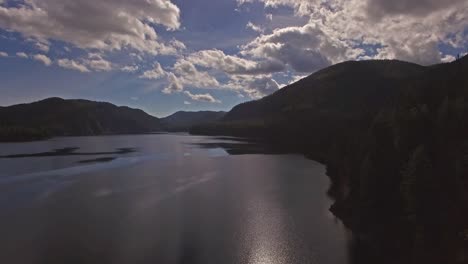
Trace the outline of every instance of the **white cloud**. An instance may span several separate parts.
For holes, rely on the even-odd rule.
[[[0,57],[8,57],[8,53],[4,52],[1,52],[0,50]]]
[[[48,53],[50,49],[49,43],[37,42],[34,43],[34,44],[37,49],[43,52]]]
[[[304,26],[283,28],[276,29],[272,34],[263,35],[243,47],[243,54],[265,59],[272,58],[278,59],[300,72],[310,72],[337,62],[350,59],[371,58],[381,59],[385,58],[406,60],[427,65],[441,61],[445,54],[440,54],[440,44],[444,43],[455,48],[462,48],[468,44],[468,37],[464,31],[468,26],[468,1],[460,0],[417,0],[413,1],[403,0],[388,1],[384,0],[331,0],[327,1],[317,0],[238,0],[239,4],[256,1],[263,2],[265,6],[274,7],[281,5],[293,7],[297,15],[309,18],[309,22]]]
[[[190,105],[191,103],[187,101],[184,101],[184,105]]]
[[[182,92],[184,87],[183,86],[180,81],[173,73],[169,73],[168,75],[168,79],[169,85],[165,88],[164,88],[162,92],[166,94],[170,94],[176,92]]]
[[[133,73],[137,71],[138,71],[139,67],[136,65],[128,65],[123,67],[122,66],[121,71],[126,72]]]
[[[290,6],[294,8],[295,8],[297,13],[303,15],[307,14],[313,6],[317,6],[320,3],[325,1],[319,0],[237,0],[237,3],[240,5],[247,3],[251,3],[256,1],[258,2],[262,2],[266,5],[265,6],[274,8],[280,6]]]
[[[214,103],[220,103],[222,102],[214,98],[211,94],[207,93],[203,94],[192,94],[191,92],[187,91],[183,92],[193,100],[196,101]]]
[[[153,69],[145,71],[140,77],[140,78],[147,79],[156,80],[154,79],[159,79],[167,75],[166,71],[163,69],[159,63],[155,63]]]
[[[243,46],[241,54],[255,57],[261,59],[277,60],[292,67],[295,71],[300,72],[310,73],[330,65],[336,63],[346,60],[355,59],[365,51],[360,48],[355,47],[350,43],[342,39],[342,35],[338,34],[329,34],[324,25],[311,22],[303,26],[288,27],[276,29],[270,34],[260,36],[251,42]]]
[[[265,16],[267,20],[272,21],[273,19],[273,15],[271,14],[266,14]]]
[[[101,71],[108,71],[112,70],[112,63],[104,59],[101,54],[95,53],[90,53],[86,58],[76,59],[78,60],[65,58],[57,60],[57,64],[61,67],[82,72]]]
[[[455,56],[450,55],[446,55],[442,57],[441,61],[445,63],[448,63],[453,61],[456,60]]]
[[[182,92],[185,86],[189,86],[197,88],[217,88],[221,85],[216,79],[207,72],[200,71],[190,62],[184,59],[179,59],[174,65],[171,69],[171,72],[168,72],[163,69],[158,62],[153,69],[145,72],[139,78],[154,79],[159,79],[163,77],[167,77],[168,86],[161,91],[166,94],[169,94],[177,92]]]
[[[216,88],[220,85],[216,78],[212,77],[208,72],[200,71],[196,68],[194,64],[184,59],[179,59],[169,71],[164,70],[159,63],[155,63],[153,69],[146,71],[139,77],[145,79],[156,80],[165,77],[168,83],[167,87],[163,89],[163,93],[170,94],[176,92],[182,92],[186,85],[197,88]]]
[[[49,66],[53,63],[52,62],[50,58],[45,55],[41,54],[37,54],[33,56],[33,59],[37,61],[42,62],[44,65]]]
[[[184,50],[186,49],[186,45],[182,42],[178,40],[174,39],[172,39],[169,43],[171,47],[172,47],[178,50]]]
[[[77,47],[85,49],[114,50],[121,50],[126,47],[153,54],[161,53],[165,54],[174,53],[180,47],[180,43],[165,43],[160,41],[155,30],[151,25],[156,24],[162,25],[172,30],[180,27],[180,9],[169,0],[135,0],[131,1],[119,0],[21,0],[12,7],[0,6],[0,28],[20,33],[27,38],[35,39],[44,44],[51,39],[67,42]]]
[[[246,26],[247,29],[250,29],[254,31],[259,33],[263,33],[264,31],[264,29],[260,26],[256,25],[249,21]]]
[[[243,74],[247,75],[252,74],[252,75],[283,71],[284,69],[284,64],[278,60],[272,59],[257,61],[250,60],[238,57],[238,56],[227,55],[221,50],[214,49],[212,50],[205,50],[194,53],[188,56],[187,60],[196,65],[208,68],[218,69],[228,74]]]
[[[22,52],[17,52],[16,55],[17,57],[22,58],[28,58],[28,55],[26,53]]]
[[[308,76],[309,75],[294,75],[296,76],[292,76],[291,80],[287,83],[288,84],[282,85],[283,86],[289,85],[299,81],[304,78]]]
[[[270,73],[279,71],[284,69],[283,63],[272,60],[265,60],[257,61],[245,59],[234,55],[226,55],[222,50],[203,50],[188,55],[178,60],[171,69],[171,75],[168,75],[169,86],[162,91],[165,93],[182,92],[185,86],[193,88],[218,89],[225,89],[243,93],[253,98],[257,98],[271,93],[279,89],[279,85],[271,78]],[[220,83],[214,76],[219,76],[224,79],[224,83]]]
[[[112,70],[112,63],[104,59],[101,54],[94,53],[90,53],[89,55],[88,53],[88,58],[83,60],[84,64],[88,66],[91,69],[98,71],[108,71]]]
[[[257,99],[275,92],[280,89],[280,85],[273,79],[269,75],[257,76],[253,76],[239,75],[237,76],[232,76],[229,82],[225,86],[225,88],[235,90],[243,93],[247,95],[252,98]]]
[[[184,59],[180,59],[182,60],[177,61],[173,67],[173,73],[178,76],[179,79],[183,85],[190,85],[194,87],[201,88],[216,88],[220,85],[218,81],[207,72],[202,72],[197,69],[193,63]]]
[[[57,64],[61,67],[68,69],[74,70],[82,72],[90,72],[90,70],[84,65],[74,60],[66,59],[59,59],[57,62]]]
[[[135,58],[140,61],[144,60],[143,59],[143,56],[140,54],[138,54],[134,52],[133,52],[129,54],[130,56]]]

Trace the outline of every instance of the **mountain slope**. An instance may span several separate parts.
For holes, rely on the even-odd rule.
[[[66,100],[59,98],[49,98],[44,100],[28,104],[21,104],[0,108],[0,127],[4,131],[8,129],[19,130],[40,130],[52,136],[76,136],[110,134],[141,133],[159,131],[162,127],[159,119],[147,114],[144,111],[127,107],[119,107],[109,103],[97,102],[85,100]]]
[[[395,61],[379,61],[347,62],[327,68],[260,100],[242,104],[233,108],[220,122],[193,128],[192,133],[259,137],[281,148],[306,154],[327,164],[327,172],[333,182],[329,191],[336,201],[331,209],[357,235],[356,252],[352,263],[468,263],[468,121],[468,56],[457,61],[426,67]]]
[[[335,65],[315,73],[268,96],[259,100],[238,105],[225,115],[221,122],[203,126],[196,126],[191,131],[196,134],[217,134],[241,136],[252,136],[265,138],[292,149],[302,148],[303,151],[317,150],[317,155],[323,156],[322,148],[327,148],[343,129],[348,130],[359,125],[365,119],[369,119],[383,106],[393,104],[407,80],[419,77],[427,68],[415,64],[399,61],[352,61]]]
[[[335,65],[315,73],[260,100],[239,105],[233,108],[225,117],[223,121],[231,121],[260,118],[271,116],[286,116],[292,112],[308,112],[315,113],[315,111],[354,114],[379,107],[389,97],[395,96],[399,90],[394,88],[407,78],[420,74],[424,71],[424,67],[414,64],[398,61],[364,61],[358,62],[352,61]],[[364,106],[362,102],[368,102]]]
[[[161,118],[161,121],[167,131],[188,131],[192,126],[215,122],[220,120],[226,113],[222,111],[217,112],[215,111],[203,111],[193,112],[179,111],[165,118]]]

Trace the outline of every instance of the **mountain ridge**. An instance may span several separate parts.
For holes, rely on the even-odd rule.
[[[123,106],[117,106],[113,104],[105,102],[98,102],[81,99],[64,99],[57,97],[50,97],[36,102],[19,104],[0,108],[0,133],[2,141],[17,140],[28,140],[28,134],[32,134],[30,138],[32,140],[54,136],[84,136],[93,135],[116,134],[146,133],[159,131],[163,128],[159,119],[146,113],[142,110]]]
[[[205,123],[209,123],[218,121],[220,119],[224,116],[226,112],[222,111],[178,111],[170,115],[161,119],[161,121],[164,126],[166,130],[174,132],[185,132],[189,131],[192,126],[197,125],[201,125]]]

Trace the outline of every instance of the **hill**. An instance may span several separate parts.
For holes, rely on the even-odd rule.
[[[165,118],[161,118],[161,122],[167,131],[189,131],[190,128],[195,125],[200,125],[215,122],[220,120],[226,113],[222,111],[216,112],[218,111],[201,111],[195,112],[179,111]]]
[[[49,98],[41,101],[25,104],[21,104],[0,108],[0,141],[13,141],[32,140],[42,138],[49,136],[80,136],[110,134],[145,133],[156,131],[160,131],[162,127],[159,119],[148,114],[141,110],[122,106],[119,107],[109,103],[89,101],[87,100],[66,100],[59,98]]]
[[[233,108],[221,121],[207,125],[194,127],[190,132],[197,134],[225,135],[259,137],[281,144],[285,148],[310,152],[313,149],[318,159],[322,159],[324,152],[321,148],[327,148],[339,135],[335,134],[360,125],[364,119],[371,119],[376,112],[394,102],[409,79],[416,78],[424,73],[426,68],[415,64],[399,61],[389,61],[354,61],[341,63],[319,71],[262,99],[241,104]]]
[[[354,262],[362,263],[466,263],[468,259],[468,158],[468,56],[454,62],[426,67],[399,61],[374,61],[346,62],[327,68],[262,99],[236,106],[219,122],[194,128],[191,133],[245,136],[261,138],[284,150],[303,153],[326,164],[332,183],[329,193],[336,199],[331,209],[359,238]]]
[[[273,116],[287,117],[294,113],[306,113],[317,114],[317,110],[322,113],[355,115],[367,111],[372,111],[388,101],[388,97],[393,97],[399,92],[395,87],[411,76],[416,76],[424,72],[424,67],[414,64],[398,61],[351,61],[335,65],[320,71],[284,88],[273,94],[257,101],[250,102],[236,106],[225,116],[224,121],[263,119]],[[362,102],[368,103],[363,106]]]

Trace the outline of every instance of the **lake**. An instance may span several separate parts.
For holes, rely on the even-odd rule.
[[[154,134],[95,137],[66,137],[37,142],[0,144],[0,263],[82,264],[87,263],[106,264],[132,263],[183,264],[228,264],[232,263],[265,264],[294,263],[349,264],[351,243],[349,232],[328,210],[333,201],[326,194],[330,183],[323,165],[299,155],[279,154],[264,147],[229,138],[206,137],[181,134]]]

